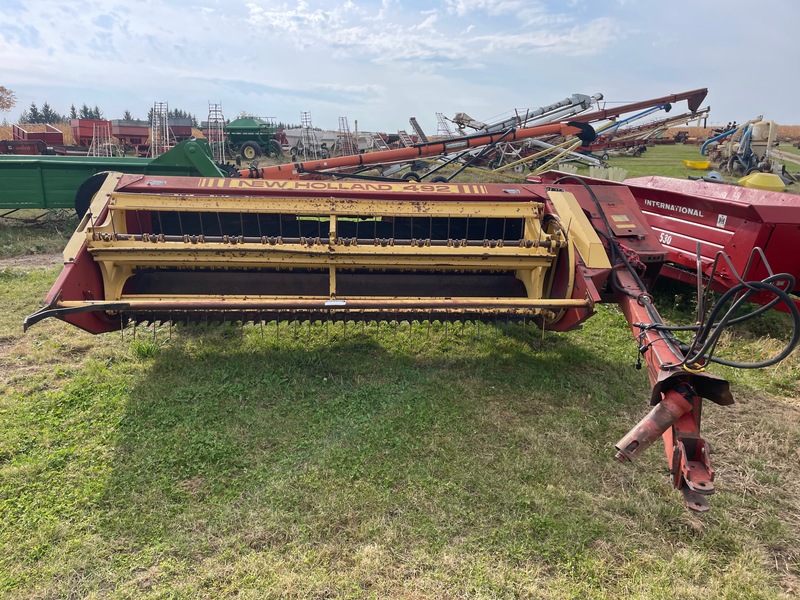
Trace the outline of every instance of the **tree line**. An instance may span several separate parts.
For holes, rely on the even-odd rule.
[[[62,114],[52,108],[49,103],[45,101],[40,108],[34,101],[21,115],[17,121],[21,124],[52,124],[64,122],[73,119],[105,119],[104,112],[96,105],[92,108],[85,103],[78,109],[73,103],[67,114]],[[4,86],[0,86],[0,112],[6,112],[12,109],[16,104],[16,94]],[[173,118],[189,118],[193,127],[199,127],[197,116],[180,108],[175,108],[168,111],[168,117]],[[277,129],[299,128],[301,125],[277,122]],[[137,120],[127,108],[123,113],[122,120]],[[152,122],[153,108],[149,108],[146,121]],[[242,112],[238,117],[255,116],[250,113]],[[226,123],[230,123],[230,119],[226,119]]]
[[[168,110],[168,118],[185,118],[190,119],[193,127],[198,127],[198,121],[195,115],[181,109],[176,108]],[[150,108],[148,112],[147,119],[148,123],[152,121],[153,113],[153,108]],[[125,114],[129,114],[127,110]],[[128,116],[123,118],[128,119]]]
[[[30,106],[22,112],[18,120],[22,124],[39,124],[44,123],[51,124],[63,122],[72,119],[103,119],[103,113],[98,106],[93,107],[83,104],[79,110],[73,105],[71,106],[68,114],[62,114],[52,109],[48,102],[44,102],[40,109],[34,101]]]
[[[91,107],[84,103],[79,109],[73,104],[67,114],[62,114],[52,108],[48,102],[44,102],[40,108],[34,101],[30,106],[22,112],[18,120],[19,124],[52,124],[64,122],[73,119],[105,119],[104,113],[97,105]],[[197,127],[198,123],[196,116],[179,108],[168,110],[168,117],[173,118],[187,118],[191,120],[192,126]],[[127,120],[136,120],[129,110],[125,110],[122,119]],[[147,117],[148,122],[152,121],[153,108],[149,109]]]

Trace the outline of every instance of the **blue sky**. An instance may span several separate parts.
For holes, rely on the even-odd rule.
[[[16,92],[19,105],[4,117],[12,121],[32,102],[48,102],[56,111],[67,112],[71,104],[98,104],[108,118],[120,118],[126,109],[140,119],[157,100],[206,118],[209,101],[221,102],[227,118],[243,112],[298,123],[301,111],[311,111],[314,126],[337,129],[339,116],[346,116],[353,129],[391,131],[408,128],[408,118],[415,115],[426,131],[436,133],[436,111],[449,116],[462,111],[487,122],[509,115],[514,110],[549,104],[574,93],[603,93],[608,102],[633,101],[708,86],[712,122],[744,121],[759,115],[784,124],[800,124],[799,84],[794,74],[800,57],[799,0],[675,0],[660,2],[653,0],[371,0],[291,1],[235,0],[1,0],[0,15],[0,83]]]

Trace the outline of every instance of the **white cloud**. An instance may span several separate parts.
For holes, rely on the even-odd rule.
[[[583,25],[576,26],[560,32],[549,29],[543,29],[512,35],[497,34],[489,36],[482,36],[476,39],[483,42],[487,51],[494,52],[516,51],[520,52],[529,51],[557,53],[568,56],[586,56],[601,53],[621,37],[619,29],[613,20],[606,18],[600,18]]]
[[[514,13],[518,13],[532,4],[539,4],[536,2],[526,2],[523,0],[447,0],[446,4],[450,12],[454,13],[458,16],[464,16],[472,12],[479,12],[484,11],[491,15],[496,15]]]
[[[335,125],[337,115],[347,115],[388,128],[415,113],[424,127],[436,130],[434,111],[465,111],[482,120],[510,109],[545,104],[573,93],[605,92],[608,99],[634,100],[708,85],[712,90],[711,102],[722,118],[743,120],[761,112],[783,122],[796,118],[791,96],[742,90],[740,72],[757,68],[765,79],[784,80],[779,61],[760,61],[762,56],[797,56],[800,45],[788,18],[770,21],[769,35],[759,37],[763,52],[740,54],[740,41],[751,33],[751,25],[735,15],[746,6],[743,0],[707,0],[724,38],[686,35],[684,16],[695,6],[688,0],[675,0],[667,5],[618,0],[611,2],[520,0],[245,0],[238,2],[203,0],[133,3],[128,0],[84,0],[79,4],[61,0],[1,1],[0,6],[0,59],[3,65],[3,84],[17,92],[20,106],[47,101],[62,113],[73,103],[98,103],[111,116],[127,108],[140,116],[158,99],[202,115],[209,99],[222,102],[234,114],[244,110],[296,121],[301,110],[314,110],[315,123]],[[761,0],[771,14],[797,14],[794,0]],[[718,57],[738,56],[730,66]]]
[[[419,24],[411,27],[414,30],[433,30],[435,22],[436,22],[438,17],[436,13],[434,13],[426,17],[424,21]]]

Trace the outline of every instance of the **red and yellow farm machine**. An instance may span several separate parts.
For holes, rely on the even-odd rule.
[[[652,384],[651,411],[616,444],[618,460],[633,461],[661,436],[664,440],[672,485],[681,491],[690,510],[708,510],[707,496],[714,491],[714,472],[700,427],[703,399],[725,406],[734,401],[727,381],[706,371],[716,361],[746,368],[774,364],[792,351],[800,336],[800,312],[789,294],[796,288],[793,275],[772,273],[763,253],[758,255],[760,278],[746,281],[722,251],[727,247],[709,233],[713,225],[697,225],[679,245],[647,222],[636,187],[553,175],[545,181],[520,184],[435,183],[271,178],[266,169],[254,178],[200,178],[109,173],[90,199],[90,205],[64,252],[65,267],[46,299],[46,307],[26,318],[25,328],[53,316],[92,333],[114,332],[133,322],[269,322],[307,320],[414,322],[424,320],[533,322],[545,330],[566,331],[579,326],[602,301],[620,305]],[[693,240],[714,251],[713,266],[702,252],[696,253],[702,276],[715,283],[724,270],[731,278],[714,309],[698,311],[697,322],[685,329],[668,326],[660,317],[650,293],[651,284],[666,269],[688,266],[672,252]],[[794,331],[784,350],[772,359],[753,365],[731,363],[714,355],[725,326],[763,312],[763,305],[742,316],[737,311],[757,296],[767,307],[780,303],[792,315]],[[544,125],[564,135],[589,133],[584,126]],[[661,198],[654,202],[678,206],[677,200]],[[736,213],[728,223],[748,216]]]

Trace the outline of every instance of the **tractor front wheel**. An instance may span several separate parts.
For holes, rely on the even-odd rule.
[[[254,142],[245,142],[241,147],[241,153],[244,158],[249,161],[257,158],[262,155],[262,151],[259,145]]]

